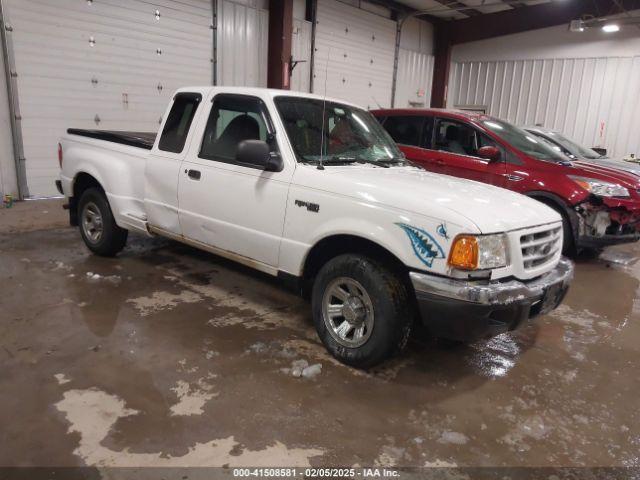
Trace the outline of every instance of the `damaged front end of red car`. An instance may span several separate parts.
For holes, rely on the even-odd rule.
[[[576,221],[574,226],[576,230],[577,246],[581,248],[600,248],[612,245],[635,242],[640,239],[640,204],[637,199],[625,198],[604,198],[591,195],[584,201],[575,206]]]

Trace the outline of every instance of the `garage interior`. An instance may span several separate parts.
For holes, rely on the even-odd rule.
[[[563,468],[600,469],[594,478],[627,478],[639,468],[640,422],[637,411],[640,340],[640,252],[635,242],[577,256],[575,279],[562,306],[520,330],[468,345],[450,345],[418,330],[401,356],[368,371],[346,367],[327,353],[315,333],[308,303],[272,278],[216,256],[166,239],[131,236],[125,250],[112,260],[91,255],[73,227],[54,184],[59,172],[55,145],[68,127],[156,132],[175,89],[190,85],[252,86],[298,90],[347,100],[366,108],[452,108],[484,113],[521,125],[542,125],[619,158],[640,154],[636,112],[640,110],[640,0],[59,0],[0,0],[2,44],[0,96],[0,186],[5,208],[0,209],[0,357],[0,467],[217,467],[260,466],[372,466],[452,472],[469,467],[515,468],[516,475],[547,467],[562,478]],[[321,365],[301,376],[301,366]],[[618,31],[602,30],[613,22]]]

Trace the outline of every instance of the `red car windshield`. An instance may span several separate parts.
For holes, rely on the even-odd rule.
[[[513,147],[530,156],[540,160],[558,163],[563,163],[569,161],[566,157],[560,153],[555,151],[545,142],[538,138],[534,135],[507,122],[490,117],[483,117],[481,124]]]

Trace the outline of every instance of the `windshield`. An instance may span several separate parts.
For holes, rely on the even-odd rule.
[[[387,166],[392,163],[404,162],[404,156],[388,134],[369,112],[361,109],[329,101],[289,96],[280,96],[275,98],[275,102],[298,161],[317,163],[321,157],[324,163],[348,164],[358,162],[368,162]]]
[[[526,154],[537,159],[547,161],[559,163],[567,162],[567,157],[556,151],[546,142],[543,141],[532,134],[513,125],[507,122],[490,117],[484,117],[481,123],[487,128],[512,146]]]
[[[593,159],[606,158],[595,151],[589,148],[582,146],[562,135],[556,132],[546,132],[550,139],[554,140],[561,145],[567,150],[577,157],[587,159]]]

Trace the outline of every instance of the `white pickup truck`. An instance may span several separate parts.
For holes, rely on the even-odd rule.
[[[62,171],[57,186],[68,199],[71,223],[78,226],[86,246],[98,255],[113,256],[125,246],[128,231],[167,237],[223,256],[285,280],[310,295],[315,328],[327,349],[342,362],[364,368],[375,365],[404,348],[415,320],[421,319],[434,335],[460,341],[489,337],[513,329],[556,307],[565,295],[574,272],[572,263],[561,257],[562,227],[560,215],[537,201],[500,188],[427,172],[409,164],[385,131],[368,112],[349,103],[296,92],[248,88],[196,87],[177,90],[157,134],[70,129],[57,146]]]

